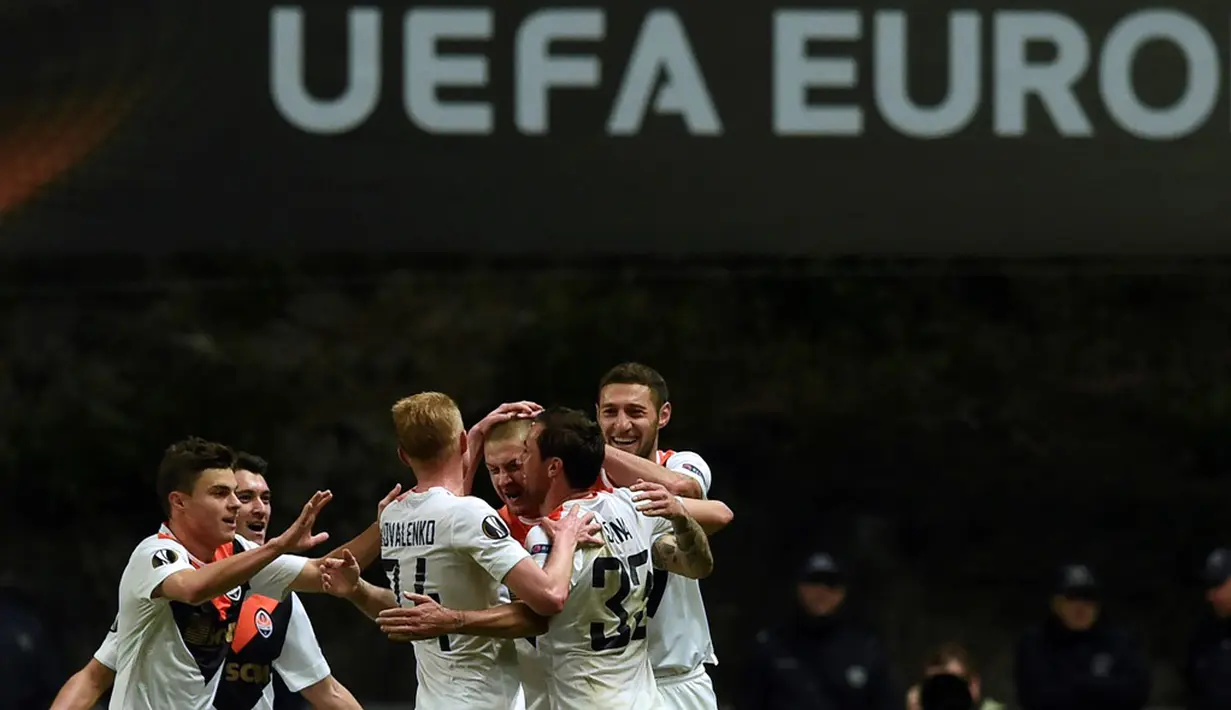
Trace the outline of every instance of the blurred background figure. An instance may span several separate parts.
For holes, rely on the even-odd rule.
[[[7,710],[47,710],[64,678],[52,640],[49,636],[43,620],[32,603],[14,588],[0,586],[0,708]]]
[[[1196,625],[1191,635],[1185,672],[1189,710],[1220,710],[1231,707],[1231,549],[1219,548],[1208,554],[1203,572],[1208,608],[1207,613]]]
[[[894,684],[887,655],[879,639],[850,618],[846,606],[847,574],[831,554],[819,552],[808,558],[799,575],[797,587],[797,607],[793,617],[780,626],[758,633],[741,692],[743,699],[740,707],[753,710],[899,710],[902,706],[900,690]]]
[[[931,679],[941,675],[955,677],[965,682],[971,702],[970,706],[976,710],[1004,710],[1004,705],[992,699],[982,697],[982,682],[976,666],[968,650],[961,643],[947,642],[929,651],[925,658],[923,671],[924,680],[910,689],[907,696],[907,710],[928,710],[921,702],[921,691]],[[951,685],[950,681],[943,681],[940,686]]]
[[[1101,588],[1092,571],[1086,565],[1074,564],[1060,568],[1048,619],[1026,633],[1019,644],[1016,662],[1016,684],[1021,710],[1141,710],[1147,703],[1151,685],[1148,665],[1143,652],[1127,630],[1112,624],[1103,613]]]
[[[972,696],[969,682],[965,678],[949,673],[938,673],[925,679],[918,688],[918,699],[921,710],[973,710],[977,707],[975,700]]]

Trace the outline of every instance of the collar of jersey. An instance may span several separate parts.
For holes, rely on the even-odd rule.
[[[452,491],[442,486],[433,486],[424,491],[419,491],[413,488],[409,494],[413,496],[423,496],[433,491],[438,490],[452,496],[455,495]]]
[[[559,520],[563,513],[564,507],[570,503],[591,499],[597,496],[598,491],[590,490],[585,493],[585,495],[569,499],[565,501],[548,515],[547,517],[552,520]]]
[[[168,523],[164,522],[160,527],[159,532],[159,537],[172,540],[183,545],[174,534],[169,527]],[[193,566],[198,568],[203,566],[207,563],[195,557],[188,551],[186,546],[183,546],[187,554],[190,562]]]

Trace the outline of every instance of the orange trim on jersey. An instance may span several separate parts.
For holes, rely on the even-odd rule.
[[[550,520],[560,520],[564,511],[564,506],[570,503],[593,498],[597,496],[602,491],[591,489],[584,495],[569,499],[565,501],[547,516]]]
[[[221,619],[225,620],[229,609],[232,603],[231,599],[225,593],[213,599],[212,603],[218,611]],[[218,547],[215,551],[215,561],[232,556],[234,547],[234,541]],[[189,561],[194,568],[198,569],[208,563],[202,562],[189,554]],[[159,532],[157,535],[158,539],[166,539],[181,542],[172,534]]]
[[[512,537],[524,546],[531,527],[525,523],[517,516],[511,513],[507,504],[497,511],[499,515],[509,528]]]
[[[239,652],[259,633],[256,621],[259,612],[263,610],[267,614],[267,618],[271,617],[279,602],[274,599],[259,595],[250,595],[243,603],[231,647],[232,651]],[[267,628],[266,633],[270,633]]]
[[[614,488],[608,484],[605,478],[605,473],[601,472],[598,478],[589,490],[599,492],[613,492]]]

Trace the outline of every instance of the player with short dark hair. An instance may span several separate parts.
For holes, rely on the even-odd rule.
[[[136,546],[121,577],[116,632],[116,677],[110,707],[114,710],[152,710],[173,707],[177,710],[208,710],[223,674],[219,673],[235,634],[242,600],[249,590],[280,600],[288,590],[320,591],[321,571],[337,561],[300,557],[285,553],[311,548],[329,536],[311,533],[317,514],[332,498],[328,491],[317,492],[285,532],[259,547],[236,536],[239,508],[234,451],[221,444],[191,437],[168,447],[158,468],[156,486],[168,519],[159,531]]]
[[[673,411],[665,378],[655,369],[640,363],[628,362],[616,365],[599,379],[596,413],[607,445],[604,465],[605,477],[614,486],[629,486],[638,479],[660,483],[677,495],[692,498],[707,498],[713,478],[708,463],[696,452],[660,450],[660,431],[668,425]],[[655,593],[648,610],[651,620],[648,633],[654,675],[667,705],[672,710],[718,710],[717,698],[705,664],[717,664],[700,585],[696,580],[672,575],[664,569],[654,570]]]

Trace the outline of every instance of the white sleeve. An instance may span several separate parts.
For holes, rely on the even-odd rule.
[[[541,567],[545,566],[549,554],[551,550],[551,541],[541,526],[535,525],[528,533],[526,539],[526,548],[529,554],[536,563]]]
[[[661,517],[653,517],[648,519],[651,521],[650,533],[652,542],[665,535],[672,533],[674,530],[674,526],[668,519]]]
[[[310,620],[301,602],[293,592],[284,603],[293,605],[285,641],[280,654],[273,662],[274,668],[291,692],[298,692],[323,680],[331,674],[330,668],[319,646]]]
[[[702,457],[694,452],[688,451],[680,451],[671,455],[663,465],[670,470],[685,475],[697,481],[701,487],[703,497],[708,497],[712,479],[711,469]]]
[[[113,671],[117,670],[118,664],[118,615],[113,623],[100,646],[94,654],[94,659],[107,668]]]
[[[454,546],[468,554],[498,582],[503,582],[510,570],[529,555],[527,551],[511,535],[508,527],[493,508],[481,499],[464,497],[457,508],[452,527],[452,538]]]
[[[286,596],[290,585],[299,575],[309,560],[304,556],[285,554],[278,557],[268,565],[256,573],[249,582],[250,587],[253,593],[282,601]],[[236,540],[246,551],[256,548],[256,544],[237,536]]]
[[[138,545],[130,559],[123,579],[122,585],[128,593],[140,600],[150,600],[155,590],[170,576],[178,572],[193,569],[188,552],[179,542],[168,538],[149,538]]]

